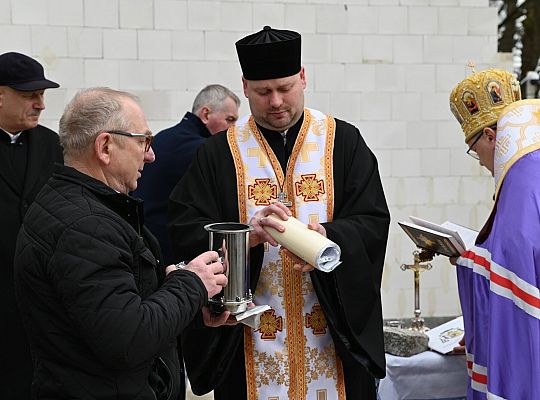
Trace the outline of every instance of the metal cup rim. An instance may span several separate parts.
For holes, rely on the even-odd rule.
[[[241,233],[253,231],[253,227],[251,225],[235,222],[220,222],[218,223],[213,223],[205,225],[204,229],[210,232],[225,233]]]

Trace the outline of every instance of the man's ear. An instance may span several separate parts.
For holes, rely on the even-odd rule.
[[[94,150],[96,157],[99,161],[105,165],[109,165],[111,160],[111,151],[114,146],[111,134],[106,132],[101,132],[96,138],[94,142]]]
[[[207,106],[203,106],[200,110],[198,114],[198,115],[202,122],[206,125],[208,122],[208,116],[210,112],[210,110]]]
[[[246,98],[249,98],[247,89],[248,83],[246,79],[245,79],[243,75],[242,77],[243,91]]]
[[[496,137],[496,131],[489,127],[485,127],[483,130],[483,134],[487,137],[488,141],[488,142],[492,143],[491,142],[495,143]]]
[[[302,85],[303,89],[306,89],[307,85],[306,76],[304,66],[302,66],[300,72],[300,78]]]

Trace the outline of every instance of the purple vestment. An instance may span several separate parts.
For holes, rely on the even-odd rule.
[[[491,217],[492,225],[487,238],[465,253],[458,259],[457,268],[459,292],[464,319],[467,354],[467,365],[470,379],[467,399],[540,399],[540,262],[540,150],[535,150],[520,157],[507,171],[499,191],[494,212]]]

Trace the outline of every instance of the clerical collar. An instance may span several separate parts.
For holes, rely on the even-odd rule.
[[[9,138],[11,143],[13,144],[17,142],[17,140],[21,134],[23,132],[21,131],[16,134],[13,134],[8,132],[4,129],[0,127],[0,130],[4,132],[8,135]]]

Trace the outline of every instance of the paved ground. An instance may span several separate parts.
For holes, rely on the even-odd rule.
[[[189,387],[187,389],[187,393],[186,400],[212,400],[214,399],[213,394],[213,392],[203,396],[197,396],[192,393]]]

